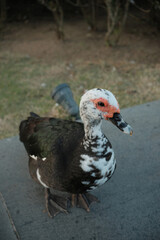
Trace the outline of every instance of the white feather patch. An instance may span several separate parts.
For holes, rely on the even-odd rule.
[[[37,177],[39,181],[45,188],[49,188],[41,179],[41,177],[39,171],[39,167],[36,172],[37,176]]]
[[[83,154],[81,156],[82,160],[80,160],[80,166],[85,172],[89,172],[90,171],[94,169],[90,166],[93,162],[93,158],[87,155]]]
[[[84,159],[80,161],[80,166],[85,172],[89,172],[93,170],[93,167],[90,166],[92,165],[97,169],[99,170],[102,177],[102,178],[95,180],[94,185],[95,183],[98,187],[99,186],[103,184],[108,180],[107,173],[109,173],[111,171],[110,177],[113,173],[115,168],[116,163],[116,159],[115,159],[113,150],[109,147],[108,148],[109,151],[106,152],[112,152],[112,155],[110,160],[108,161],[107,162],[105,157],[101,158],[100,158],[96,160],[94,158],[84,154],[80,156],[82,157],[80,158]],[[92,172],[91,175],[92,177],[96,177],[96,173]],[[95,186],[89,188],[92,190],[96,188],[96,186]],[[86,183],[84,180],[84,184],[89,184],[86,180]]]
[[[94,172],[90,175],[93,177],[96,177],[96,174]]]
[[[92,186],[91,185],[90,190],[93,190],[97,188],[97,186]]]
[[[87,185],[91,183],[88,181],[82,181],[82,184]]]
[[[37,160],[38,157],[34,155],[31,155],[29,156],[35,160]]]
[[[94,183],[97,185],[101,185],[105,183],[108,179],[107,177],[103,177],[103,178],[97,180],[96,179]]]

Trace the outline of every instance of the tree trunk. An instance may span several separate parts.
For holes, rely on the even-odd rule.
[[[129,5],[129,0],[126,0],[126,1],[123,6],[120,5],[120,1],[119,0],[115,0],[114,5],[112,0],[104,0],[105,6],[106,4],[107,16],[107,25],[106,40],[108,44],[112,46],[116,45],[119,39],[124,26],[127,18]]]
[[[82,13],[84,17],[84,18],[88,24],[90,26],[91,30],[96,30],[96,0],[91,0],[87,3],[85,4],[81,2],[81,0],[78,1],[79,6],[81,9]]]
[[[55,20],[56,24],[56,29],[57,35],[59,39],[64,39],[63,21],[63,9],[61,5],[59,0],[54,0],[50,1],[44,0],[38,0],[38,2],[45,6],[47,9],[51,11]]]

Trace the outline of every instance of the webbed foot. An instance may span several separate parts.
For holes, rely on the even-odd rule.
[[[72,198],[71,200],[72,206],[76,206],[84,209],[88,212],[90,211],[90,208],[89,207],[91,203],[95,202],[99,202],[98,198],[97,198],[93,195],[89,193],[84,193],[86,194],[72,194]]]
[[[46,188],[45,189],[45,194],[46,208],[49,216],[51,217],[55,217],[57,214],[61,212],[68,213],[67,208],[67,204],[68,200],[67,198],[55,195],[53,195],[50,191],[50,189]]]

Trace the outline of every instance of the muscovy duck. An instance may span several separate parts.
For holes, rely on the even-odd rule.
[[[70,193],[70,201],[72,205],[84,208],[85,210],[89,212],[89,205],[93,202],[99,200],[94,196],[89,193],[89,192],[108,181],[111,177],[116,167],[116,161],[111,144],[105,135],[102,133],[101,128],[102,119],[109,120],[125,133],[132,135],[133,132],[131,126],[124,121],[120,113],[119,105],[115,97],[110,91],[104,89],[96,88],[88,91],[82,96],[80,103],[80,115],[83,123],[53,118],[41,117],[33,113],[31,115],[27,120],[22,121],[19,128],[20,132],[20,140],[23,142],[29,157],[29,170],[31,177],[45,188],[46,209],[50,217],[52,217],[61,212],[67,213],[67,206],[68,198],[51,193],[50,189],[66,192]]]

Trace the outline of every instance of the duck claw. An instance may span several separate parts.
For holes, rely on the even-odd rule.
[[[51,194],[50,190],[47,188],[46,187],[45,192],[46,207],[48,214],[51,218],[56,216],[58,213],[63,212],[67,214],[68,213],[67,208],[67,198],[66,198],[59,196]]]
[[[99,201],[94,195],[87,193],[83,194],[72,194],[72,197],[71,202],[73,207],[76,206],[80,208],[82,208],[86,210],[88,213],[90,210],[89,206],[94,202],[99,202]]]
[[[85,193],[85,195],[89,203],[89,205],[93,203],[94,202],[98,202],[99,204],[100,201],[97,197],[89,193]]]

